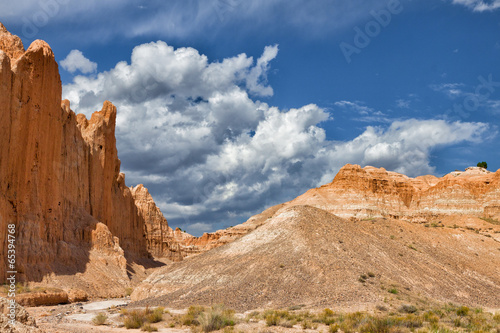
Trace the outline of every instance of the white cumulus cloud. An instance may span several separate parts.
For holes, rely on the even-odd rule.
[[[257,60],[243,53],[214,63],[193,48],[174,48],[161,41],[137,46],[133,51],[130,63],[120,62],[111,70],[99,73],[94,77],[76,76],[73,83],[63,86],[63,96],[72,102],[72,108],[89,116],[94,111],[100,109],[104,100],[111,100],[117,107],[117,141],[119,154],[128,184],[145,183],[166,216],[173,224],[195,233],[233,225],[271,205],[289,200],[310,188],[331,181],[338,170],[346,163],[368,164],[414,175],[435,172],[430,162],[432,150],[437,147],[467,141],[477,141],[489,126],[481,123],[448,122],[440,120],[409,120],[393,123],[384,127],[367,127],[363,133],[349,142],[327,140],[325,130],[320,126],[322,122],[333,120],[329,112],[315,104],[284,110],[258,100],[257,96],[270,96],[273,92],[266,82],[271,62],[278,54],[278,46],[268,46]],[[340,101],[335,107],[352,109],[360,116],[385,116],[360,102]]]
[[[65,59],[60,62],[61,66],[66,70],[71,73],[78,71],[84,74],[94,73],[97,69],[97,63],[91,61],[85,57],[81,51],[77,50],[72,50]]]

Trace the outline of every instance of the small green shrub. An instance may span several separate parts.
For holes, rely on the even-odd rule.
[[[396,288],[392,288],[388,290],[388,292],[394,294],[398,294],[398,290]]]
[[[389,333],[391,328],[393,325],[392,319],[388,318],[369,318],[366,323],[361,326],[359,330],[360,333]]]
[[[265,317],[266,325],[269,326],[277,326],[279,322],[280,318],[280,317],[273,313],[274,314],[270,314]]]
[[[402,326],[412,329],[413,328],[418,328],[423,326],[423,321],[420,317],[413,314],[408,314],[406,317],[402,318],[402,320],[400,322]]]
[[[466,316],[468,315],[470,310],[469,308],[465,306],[463,306],[459,307],[456,311],[456,314],[459,316]]]
[[[290,321],[293,327],[297,321],[301,321],[304,316],[304,313],[297,314],[293,314],[285,310],[266,310],[263,314],[263,318],[264,318],[268,326],[279,326],[288,325]]]
[[[247,319],[248,318],[250,319],[259,317],[260,313],[259,311],[253,311],[247,315]]]
[[[424,313],[423,318],[426,321],[430,323],[438,323],[439,321],[439,317],[432,311],[428,311]]]
[[[289,311],[293,311],[302,309],[305,305],[292,305],[294,306],[290,306],[288,309]]]
[[[92,320],[93,324],[97,326],[103,325],[105,324],[107,320],[107,316],[103,313],[98,313]]]
[[[313,322],[322,323],[328,326],[335,323],[336,320],[334,316],[334,312],[330,309],[326,308],[328,309],[324,309],[322,313],[319,314],[317,318],[313,319]]]
[[[141,331],[150,332],[154,332],[158,331],[158,328],[148,323],[144,324],[141,328]]]
[[[304,320],[302,323],[302,328],[305,329],[315,329],[319,326],[317,324],[312,322],[309,320]]]
[[[292,328],[296,323],[295,321],[285,320],[280,320],[279,322],[279,326],[287,328]]]
[[[150,312],[146,314],[146,320],[150,323],[156,323],[162,321],[164,308],[160,307],[159,307]]]
[[[144,310],[137,310],[129,311],[124,309],[120,312],[124,316],[123,320],[124,326],[128,329],[137,329],[146,326],[146,329],[156,331],[157,329],[149,324],[159,322],[163,320],[163,316],[164,308],[160,307],[152,310],[148,307]]]
[[[234,311],[225,309],[223,306],[214,306],[208,310],[203,312],[199,315],[198,320],[201,326],[202,331],[209,332],[221,329],[228,326],[235,326]]]
[[[367,314],[360,312],[354,312],[338,318],[340,323],[339,327],[343,332],[348,333],[357,331],[357,329],[360,325],[362,323],[366,322],[369,316]]]
[[[329,333],[337,333],[339,329],[340,328],[338,324],[333,324],[329,326]]]
[[[413,305],[409,304],[403,304],[399,309],[400,312],[409,313],[413,313],[417,312],[417,308]]]
[[[327,308],[323,310],[323,316],[328,317],[330,317],[334,315],[334,313],[331,309]]]
[[[488,332],[491,330],[492,326],[489,324],[486,316],[482,314],[472,314],[467,317],[467,321],[468,321],[466,326],[470,331],[477,332]]]
[[[128,329],[137,329],[141,327],[144,324],[145,320],[145,315],[143,311],[133,310],[135,311],[128,312],[126,313],[124,321],[124,326]]]
[[[187,313],[181,318],[182,325],[191,326],[196,326],[200,324],[198,320],[199,315],[205,311],[205,308],[200,306],[190,306]]]
[[[415,251],[418,251],[416,247],[412,244],[409,244],[408,247],[409,248]]]

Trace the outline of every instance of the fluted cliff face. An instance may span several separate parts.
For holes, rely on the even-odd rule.
[[[177,240],[182,238],[182,232],[178,229],[175,231],[170,228],[167,221],[162,213],[155,203],[147,188],[142,185],[138,185],[135,187],[131,187],[130,189],[140,215],[145,220],[147,244],[149,252],[154,256],[168,258],[174,261],[180,261],[189,254],[182,248]]]
[[[332,183],[308,191],[286,205],[294,205],[306,204],[320,208],[339,216],[361,218],[385,217],[400,218],[416,221],[423,220],[442,215],[468,215],[472,216],[496,218],[500,217],[500,171],[493,173],[481,168],[472,167],[463,172],[453,172],[441,178],[426,176],[411,178],[401,174],[389,172],[382,168],[367,167],[363,168],[357,165],[347,165],[339,171]]]
[[[45,42],[37,40],[25,51],[19,38],[12,36],[0,23],[0,242],[5,245],[0,248],[0,257],[6,258],[5,238],[8,224],[16,224],[16,238],[18,279],[39,281],[49,273],[73,274],[84,271],[90,256],[88,252],[92,249],[103,252],[108,244],[113,253],[121,254],[117,247],[123,249],[125,258],[148,257],[144,219],[139,213],[130,189],[125,186],[124,175],[120,173],[120,162],[117,156],[115,137],[116,108],[109,102],[105,102],[102,110],[93,114],[90,120],[71,111],[68,100],[61,103],[61,81],[53,52]],[[95,233],[106,233],[103,228],[107,229],[116,240],[101,243]],[[5,265],[0,265],[0,279],[5,280]]]

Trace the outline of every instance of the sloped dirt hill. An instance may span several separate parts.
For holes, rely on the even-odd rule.
[[[244,310],[267,307],[282,307],[303,304],[310,306],[353,306],[357,304],[373,304],[393,295],[388,290],[409,293],[419,297],[428,297],[435,300],[500,308],[500,243],[490,235],[500,231],[499,226],[493,225],[490,234],[482,234],[465,228],[432,227],[395,220],[348,221],[320,209],[307,206],[295,206],[281,209],[264,225],[236,241],[184,261],[161,268],[142,283],[134,292],[132,296],[137,305],[158,305],[180,307],[196,304],[206,305],[220,303],[239,310]]]

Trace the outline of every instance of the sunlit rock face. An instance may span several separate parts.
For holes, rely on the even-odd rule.
[[[423,176],[412,178],[380,168],[368,167],[362,168],[357,165],[346,165],[339,172],[331,183],[309,191],[289,203],[293,205],[308,204],[328,211],[336,215],[347,218],[353,217],[358,218],[390,217],[418,221],[442,215],[467,215],[496,218],[500,217],[500,171],[493,173],[482,168],[472,167],[463,172],[453,172],[441,178],[430,176]]]
[[[39,281],[52,274],[69,275],[87,272],[92,259],[101,256],[114,258],[103,259],[103,265],[111,265],[115,273],[127,281],[126,261],[149,257],[144,217],[139,212],[131,191],[125,184],[117,153],[115,135],[116,108],[109,102],[105,101],[102,110],[94,113],[90,119],[81,114],[77,115],[70,109],[69,101],[61,101],[61,82],[57,65],[51,48],[43,41],[37,40],[25,51],[19,38],[12,35],[0,23],[0,240],[3,245],[0,249],[0,257],[6,258],[8,225],[15,225],[16,247],[16,266],[18,281]],[[6,281],[6,265],[0,265],[0,279]]]

